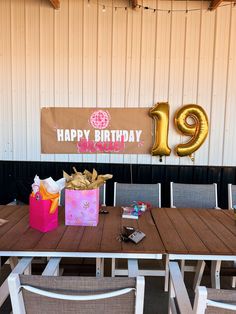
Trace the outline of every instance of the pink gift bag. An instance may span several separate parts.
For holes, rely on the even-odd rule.
[[[35,197],[31,195],[30,196],[30,205],[29,222],[31,227],[38,230],[42,232],[45,232],[50,231],[54,229],[58,226],[58,208],[56,208],[56,211],[52,214],[50,213],[51,201],[52,200],[42,200],[40,194],[36,192]]]
[[[97,226],[98,222],[99,212],[99,188],[91,190],[75,190],[65,189],[65,225],[90,226]]]

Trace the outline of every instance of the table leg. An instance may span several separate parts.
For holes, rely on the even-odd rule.
[[[211,264],[211,280],[212,288],[219,289],[220,289],[220,273],[221,261],[219,260],[215,261],[212,261]]]
[[[200,285],[204,271],[205,267],[205,261],[201,261],[201,260],[197,262],[196,272],[195,273],[193,287],[194,292],[199,285]]]
[[[236,278],[234,275],[232,278],[232,283],[231,284],[232,288],[235,288],[236,286]]]
[[[233,276],[232,279],[232,288],[235,288],[236,286],[236,276]],[[236,261],[234,261],[234,268],[236,268]]]
[[[8,284],[7,279],[2,283],[2,285],[0,287],[0,308],[5,301],[9,294]]]
[[[60,257],[52,257],[54,258],[50,258],[42,274],[42,276],[58,276],[59,274],[59,266],[61,259]]]
[[[128,259],[128,276],[130,277],[134,277],[138,276],[138,263],[137,259]]]
[[[169,256],[170,255],[166,254],[165,261],[165,275],[164,290],[166,292],[168,292],[169,282]]]
[[[101,265],[100,270],[101,268],[101,272],[100,276],[104,277],[104,258],[101,258]]]
[[[116,262],[116,261],[113,257],[111,260],[111,277],[115,277]]]
[[[104,259],[102,258],[96,258],[96,277],[103,277],[104,275]]]
[[[182,276],[184,279],[184,274],[185,264],[185,260],[181,260],[180,263],[180,267]]]
[[[11,269],[14,269],[18,263],[19,262],[18,257],[11,257],[8,259]]]

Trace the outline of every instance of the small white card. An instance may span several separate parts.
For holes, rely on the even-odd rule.
[[[8,222],[8,220],[2,219],[0,217],[0,226],[1,226]]]

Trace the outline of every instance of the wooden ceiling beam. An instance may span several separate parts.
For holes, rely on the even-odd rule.
[[[56,9],[59,9],[60,7],[60,0],[49,0],[53,6],[55,10]]]
[[[138,3],[138,0],[131,0],[131,4],[133,9],[137,7]]]
[[[216,9],[217,9],[217,7],[221,4],[223,0],[211,0],[210,4],[208,9],[212,11]]]

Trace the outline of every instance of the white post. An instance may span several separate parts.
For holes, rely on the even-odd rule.
[[[193,289],[196,293],[196,288],[200,285],[203,275],[205,267],[205,261],[199,261],[198,260],[195,274],[194,278]]]
[[[207,296],[207,291],[206,287],[202,287],[200,285],[197,289],[195,297],[194,304],[193,313],[196,314],[200,314],[205,313],[206,308]]]
[[[165,276],[164,291],[167,292],[168,292],[169,278],[169,256],[167,253],[165,256]]]
[[[24,314],[26,313],[25,310],[22,293],[20,290],[20,285],[19,274],[15,273],[11,273],[8,278],[8,283],[11,300],[13,314]]]
[[[128,259],[128,276],[131,277],[137,277],[138,275],[138,263],[137,259]]]
[[[212,288],[219,289],[220,289],[220,273],[221,261],[219,260],[215,261],[212,261],[211,264],[211,280]]]
[[[138,276],[136,280],[136,297],[135,310],[135,314],[141,314],[143,313],[144,301],[145,282],[144,277]]]

